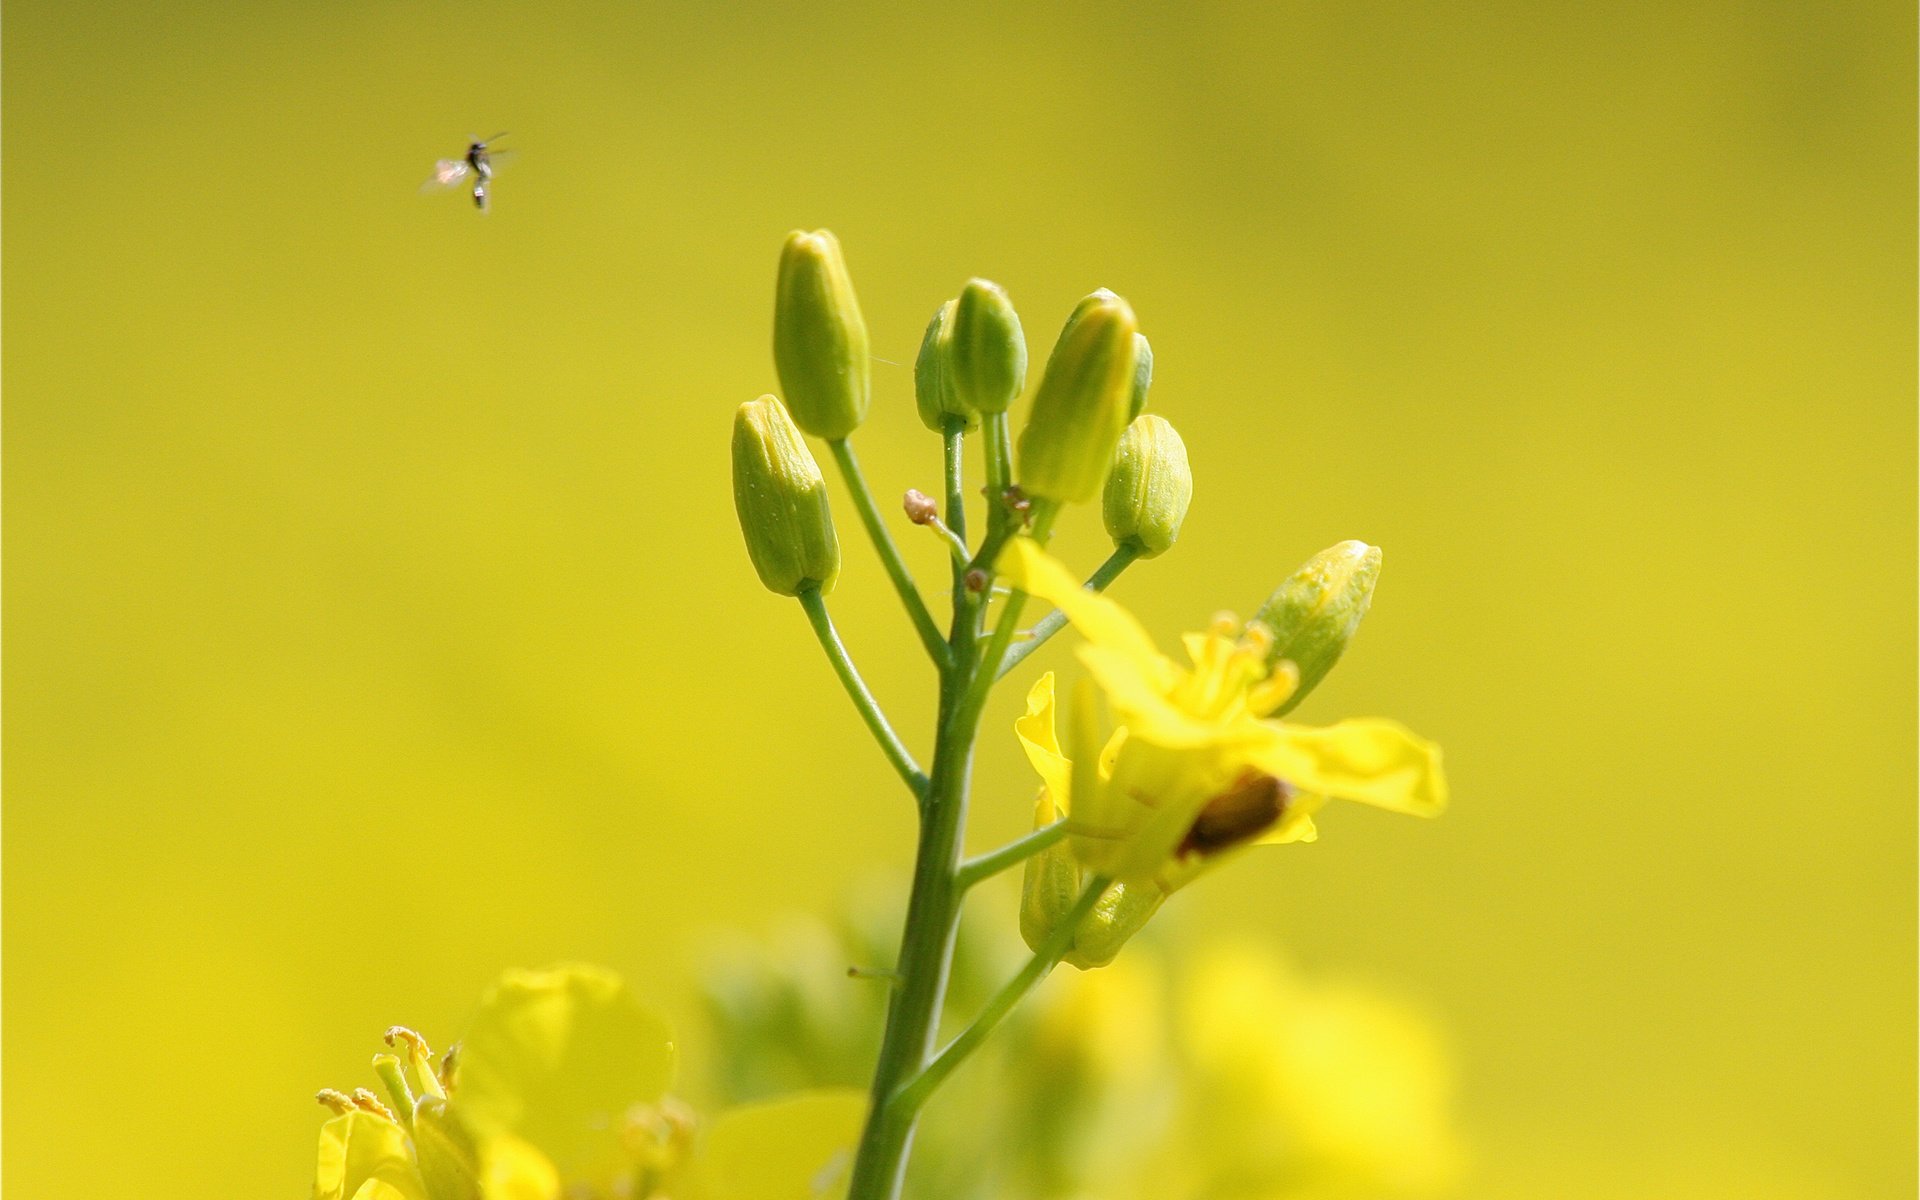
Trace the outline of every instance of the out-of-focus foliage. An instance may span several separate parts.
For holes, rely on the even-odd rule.
[[[1148,938],[1134,941],[1109,967],[1083,972],[1064,967],[953,1077],[930,1107],[909,1176],[909,1194],[935,1200],[1100,1197],[1116,1200],[1252,1200],[1422,1197],[1452,1194],[1462,1166],[1450,1057],[1434,1025],[1417,1007],[1372,989],[1301,974],[1269,949],[1214,938],[1190,945]],[[871,915],[833,923],[795,917],[763,948],[737,942],[708,970],[706,988],[718,1054],[712,1089],[722,1102],[750,1100],[763,1090],[840,1084],[869,1074],[881,1020],[875,980],[848,977],[847,966],[881,952],[860,929],[887,924]],[[985,965],[1019,960],[998,905],[968,924],[962,994],[987,984]],[[979,1001],[965,994],[948,1013],[949,1024],[964,1023]]]

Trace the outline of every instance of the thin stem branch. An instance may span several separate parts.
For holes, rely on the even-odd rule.
[[[999,664],[1006,655],[1027,597],[1025,592],[1015,590],[1008,595],[988,645],[979,658],[980,669],[975,672],[960,707],[961,719],[969,723],[978,717],[997,675],[989,664]],[[1059,511],[1057,504],[1036,501],[1033,510],[1032,538],[1042,547],[1046,544]]]
[[[971,552],[962,538],[938,517],[929,517],[925,523],[926,527],[930,529],[938,536],[949,551],[949,556],[956,570],[963,574],[970,562]]]
[[[1072,944],[1077,925],[1090,912],[1111,883],[1106,877],[1094,876],[1075,905],[1029,962],[990,1000],[971,1024],[933,1058],[926,1067],[898,1091],[890,1102],[909,1113],[917,1113],[926,1100],[954,1069],[970,1056],[1001,1021],[1056,966]]]
[[[937,665],[946,665],[949,651],[885,524],[848,441],[840,438],[828,443],[870,539],[924,646]]]
[[[1001,498],[1011,480],[1011,454],[1008,415],[1004,411],[985,415],[983,419],[983,450],[989,507],[997,511],[1001,506]]]
[[[1003,677],[1062,628],[1068,619],[1063,611],[1056,609],[1035,624],[1028,639],[1014,646],[1007,652],[995,674],[995,679]],[[1083,586],[1087,591],[1102,592],[1142,555],[1138,543],[1130,541],[1118,546],[1104,563],[1094,571]]]
[[[965,423],[960,417],[947,416],[943,421],[945,504],[945,525],[962,547],[961,561],[965,561],[970,556],[966,551],[967,525],[963,490]]]
[[[1065,837],[1067,832],[1067,821],[1063,819],[1037,829],[998,848],[962,862],[956,873],[956,885],[964,892],[984,880],[1021,863],[1057,843]]]
[[[855,667],[829,616],[824,599],[817,588],[809,587],[801,592],[798,597],[814,631],[836,674],[870,732],[893,767],[917,798],[924,800],[928,790],[928,779],[897,736]]]

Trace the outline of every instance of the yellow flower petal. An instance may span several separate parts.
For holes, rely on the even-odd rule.
[[[1040,677],[1029,691],[1025,716],[1015,720],[1015,730],[1032,767],[1041,777],[1053,802],[1066,812],[1071,805],[1071,764],[1059,747],[1055,723],[1055,677],[1051,671]]]
[[[1269,831],[1257,839],[1255,844],[1273,845],[1315,842],[1318,835],[1313,816],[1326,802],[1326,797],[1310,793],[1296,793],[1288,805],[1282,819]]]
[[[1174,666],[1161,655],[1144,629],[1122,606],[1097,593],[1086,590],[1059,561],[1048,555],[1028,538],[1014,538],[1001,553],[995,568],[1010,586],[1046,600],[1062,610],[1087,641],[1114,650],[1132,660],[1143,674],[1163,688],[1171,681]]]
[[[1346,720],[1324,728],[1264,722],[1267,736],[1248,749],[1248,759],[1267,772],[1304,791],[1371,804],[1393,811],[1431,817],[1445,811],[1447,792],[1439,748],[1393,721],[1376,718]]]
[[[386,1200],[429,1200],[405,1131],[393,1121],[366,1110],[353,1110],[327,1121],[321,1130],[313,1195],[316,1200],[365,1200],[368,1196]]]
[[[561,1181],[553,1165],[536,1149],[521,1139],[505,1134],[490,1138],[483,1148],[483,1194],[486,1200],[548,1200],[560,1194]]]
[[[657,1100],[671,1081],[676,1057],[666,1022],[638,1003],[617,976],[599,967],[567,965],[540,971],[509,971],[488,991],[458,1055],[456,1096],[459,1110],[483,1137],[507,1131],[525,1139],[551,1159],[563,1177],[573,1178],[606,1157],[617,1138],[617,1117],[635,1104]]]

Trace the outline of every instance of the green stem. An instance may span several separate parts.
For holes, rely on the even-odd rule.
[[[985,472],[990,510],[998,512],[1002,507],[1002,497],[1011,480],[1011,458],[1008,414],[1004,411],[985,415],[983,419]]]
[[[956,880],[970,779],[973,727],[960,719],[959,704],[969,688],[978,663],[970,651],[979,634],[980,600],[957,582],[955,611],[949,642],[951,657],[941,672],[940,709],[932,773],[922,812],[919,844],[897,965],[900,980],[892,995],[883,1041],[871,1088],[872,1101],[856,1155],[847,1200],[892,1200],[899,1195],[916,1115],[891,1102],[902,1082],[920,1072],[931,1056],[948,979],[961,896]]]
[[[828,442],[871,541],[923,644],[937,665],[946,665],[949,649],[943,642],[933,618],[911,577],[883,520],[850,445],[844,438]]]
[[[1036,623],[1028,639],[1008,651],[995,674],[995,679],[1003,677],[1056,633],[1066,624],[1067,618],[1063,611],[1056,609]],[[1088,579],[1083,586],[1086,590],[1101,593],[1130,566],[1141,558],[1141,549],[1137,542],[1129,541],[1118,546],[1109,557]]]
[[[972,1054],[1001,1021],[1052,970],[1071,947],[1077,926],[1092,910],[1109,885],[1111,880],[1095,875],[1075,905],[1026,965],[990,1000],[971,1024],[933,1058],[927,1066],[899,1090],[892,1103],[915,1114],[935,1089]]]
[[[927,527],[933,530],[946,546],[954,569],[963,576],[965,571],[970,564],[971,552],[963,540],[958,536],[938,516],[927,520]]]
[[[958,868],[956,882],[961,891],[967,890],[983,880],[1010,868],[1045,850],[1063,839],[1067,832],[1067,821],[1063,819],[1042,827],[994,850],[964,861]]]
[[[925,798],[930,783],[893,730],[854,665],[829,616],[824,599],[816,587],[809,587],[800,592],[798,598],[829,661],[864,722],[889,761],[917,798]]]
[[[961,418],[949,416],[944,419],[943,428],[944,450],[944,478],[946,494],[945,524],[964,549],[966,544],[967,526],[963,490],[963,480],[965,425]],[[969,555],[962,553],[962,561]]]
[[[898,1200],[921,1103],[939,1079],[921,1084],[912,1103],[902,1103],[902,1087],[922,1077],[934,1060],[937,1033],[949,977],[960,908],[967,882],[960,859],[978,715],[994,679],[984,665],[1000,659],[979,655],[987,593],[968,589],[968,578],[976,568],[990,569],[1002,543],[1017,532],[1018,524],[998,494],[992,498],[987,536],[970,563],[955,563],[953,620],[939,662],[940,693],[933,762],[922,803],[919,843],[883,1041],[871,1086],[871,1102],[854,1161],[847,1200]],[[961,431],[950,424],[944,430],[948,520],[957,532],[964,528]],[[1045,539],[1056,510],[1042,505],[1035,513],[1035,536]],[[1053,954],[1056,961],[1070,943],[1070,938]]]
[[[976,720],[997,677],[996,672],[985,664],[997,664],[1004,660],[1027,597],[1025,592],[1015,590],[1008,595],[986,650],[979,657],[981,668],[974,673],[961,705],[961,718],[970,723]],[[1058,504],[1036,501],[1033,510],[1032,538],[1042,547],[1046,544],[1059,511]]]

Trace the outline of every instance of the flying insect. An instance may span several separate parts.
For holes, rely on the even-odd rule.
[[[422,187],[423,192],[462,187],[468,187],[476,208],[484,214],[489,210],[491,188],[494,172],[511,152],[498,152],[491,149],[492,143],[507,135],[503,132],[484,139],[472,138],[464,156],[459,159],[441,159],[436,162],[433,174]]]

